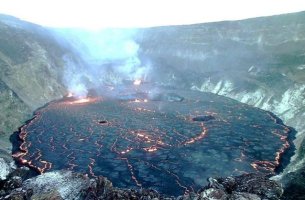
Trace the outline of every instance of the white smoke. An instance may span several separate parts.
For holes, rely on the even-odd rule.
[[[58,31],[61,37],[64,36],[72,48],[78,56],[79,61],[70,57],[65,58],[66,63],[65,64],[64,82],[68,90],[74,94],[74,96],[81,98],[86,97],[90,89],[97,89],[106,84],[119,84],[126,80],[137,80],[135,79],[147,80],[150,69],[149,63],[143,63],[139,57],[139,45],[135,42],[134,38],[136,34],[136,30],[126,29],[106,29],[98,31],[70,30],[62,30]]]

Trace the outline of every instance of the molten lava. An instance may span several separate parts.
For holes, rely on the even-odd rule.
[[[102,99],[100,98],[86,97],[87,98],[82,98],[78,99],[72,98],[71,100],[63,102],[64,104],[68,104],[75,105],[80,104],[80,105],[93,103],[98,101]]]
[[[90,98],[83,98],[81,99],[76,100],[72,102],[70,103],[72,104],[78,104],[89,103],[91,101]]]
[[[151,187],[169,195],[179,195],[185,192],[196,191],[205,183],[206,178],[216,175],[237,175],[244,172],[261,172],[274,173],[290,143],[287,138],[291,130],[280,122],[277,118],[259,109],[253,108],[237,102],[208,93],[204,94],[191,91],[180,91],[165,89],[160,89],[152,99],[146,85],[137,86],[131,85],[129,89],[125,87],[118,99],[103,97],[103,101],[98,98],[89,97],[81,99],[71,97],[51,103],[37,111],[34,118],[25,125],[20,128],[19,137],[22,143],[18,144],[19,152],[15,152],[13,156],[20,163],[35,169],[42,173],[49,170],[69,169],[88,174],[91,178],[100,175],[106,176],[118,187]],[[184,98],[176,100],[177,93]],[[125,94],[134,89],[129,95]],[[122,91],[113,91],[117,94]]]

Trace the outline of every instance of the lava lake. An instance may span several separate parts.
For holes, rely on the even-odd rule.
[[[168,195],[180,195],[184,193],[196,191],[205,184],[208,177],[237,175],[252,172],[274,173],[281,163],[283,153],[288,149],[291,143],[287,138],[294,130],[286,126],[274,114],[238,102],[234,100],[214,94],[141,85],[137,86],[133,85],[113,89],[105,90],[104,95],[95,95],[83,100],[67,97],[50,103],[34,113],[34,118],[20,128],[19,137],[22,143],[18,144],[19,149],[13,155],[19,163],[29,166],[42,173],[53,170],[68,169],[78,172],[85,173],[93,177],[101,175],[110,179],[116,187],[143,188],[151,188]]]

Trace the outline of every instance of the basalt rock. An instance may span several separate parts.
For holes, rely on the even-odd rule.
[[[305,199],[305,189],[304,191],[305,185],[305,181],[304,183],[305,177],[305,167],[301,168],[301,173],[291,172],[288,174],[287,175],[287,179],[283,183],[284,193],[282,199],[287,200],[298,200]]]
[[[39,196],[43,195],[44,196],[59,196],[64,199],[81,199],[82,191],[88,188],[90,184],[90,179],[86,176],[81,174],[73,173],[70,171],[54,171],[37,176],[37,177],[26,180],[23,184],[23,189],[26,190],[33,189],[33,195]]]
[[[228,199],[228,195],[224,190],[220,189],[213,188],[209,188],[200,193],[200,198],[206,200],[211,199],[215,199],[224,200]]]
[[[213,120],[216,118],[211,115],[201,115],[203,116],[198,116],[193,118],[192,120],[194,121],[203,122]]]
[[[32,176],[33,176],[33,172],[28,168],[27,167],[15,168],[10,165],[10,170],[9,168],[10,173],[6,176],[4,180],[0,180],[0,199],[30,199],[27,197],[32,196],[31,188],[30,190],[25,190],[22,188],[23,184],[23,181],[27,179]]]
[[[0,180],[5,180],[8,175],[11,171],[11,167],[10,167],[9,163],[8,163],[2,158],[0,158]]]
[[[151,189],[142,189],[138,190],[128,189],[121,189],[114,187],[113,186],[111,182],[106,178],[101,176],[91,180],[91,184],[89,188],[87,190],[83,191],[83,198],[87,200],[101,199],[105,199],[109,200],[116,199],[118,200],[123,199],[138,199],[145,200],[160,199],[161,195],[156,191]]]
[[[8,179],[11,179],[13,177],[20,177],[24,182],[27,179],[31,178],[39,174],[37,174],[37,173],[32,170],[31,170],[27,167],[23,166],[18,168],[17,168],[12,171],[8,176]]]
[[[22,187],[22,181],[21,177],[15,176],[9,179],[4,183],[3,188],[4,190],[8,191],[18,188]]]
[[[52,200],[73,199],[96,200],[102,199],[109,200],[122,200],[126,199],[135,200],[218,200],[253,200],[266,199],[275,200],[280,199],[282,192],[281,186],[273,180],[269,180],[268,176],[261,174],[246,174],[234,177],[216,178],[209,178],[209,185],[204,187],[196,193],[189,193],[178,197],[166,196],[152,189],[134,189],[118,188],[113,186],[111,181],[106,178],[101,176],[90,179],[88,176],[63,170],[59,171],[49,172],[27,180],[23,182],[21,177],[13,176],[9,175],[7,180],[1,182],[0,188],[0,200],[5,199],[19,199]]]
[[[201,197],[219,199],[266,199],[275,200],[280,199],[283,193],[283,189],[282,189],[281,185],[274,181],[269,179],[267,175],[251,173],[252,174],[246,174],[239,176],[234,177],[218,178],[215,179],[211,178],[209,180],[209,185],[200,191]]]

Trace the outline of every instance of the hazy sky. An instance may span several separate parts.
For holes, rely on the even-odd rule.
[[[305,10],[305,0],[107,0],[109,1],[101,0],[0,0],[0,13],[9,14],[20,18],[29,21],[43,25],[57,27],[82,27],[95,29],[105,27],[143,27],[161,25],[198,23],[203,22],[240,19],[300,11]]]

